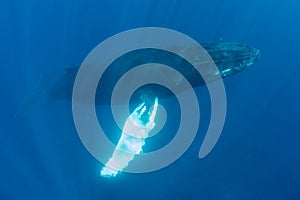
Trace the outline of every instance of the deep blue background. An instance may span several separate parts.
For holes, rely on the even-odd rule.
[[[295,0],[275,1],[241,0],[213,0],[207,1],[185,0],[159,0],[89,1],[56,1],[55,0],[2,1],[0,6],[1,74],[0,87],[1,91],[0,174],[0,199],[183,199],[300,199],[300,152],[299,148],[300,138],[299,124],[300,102],[299,86],[300,60],[300,22],[299,1]],[[40,80],[43,75],[49,74],[55,79],[63,74],[65,66],[80,65],[85,57],[98,43],[115,34],[125,30],[144,26],[156,26],[170,28],[185,33],[200,42],[217,41],[222,38],[226,41],[236,41],[252,45],[261,50],[262,56],[254,66],[239,74],[225,80],[228,102],[227,120],[221,138],[212,152],[203,160],[198,159],[197,154],[205,132],[201,131],[191,147],[182,158],[168,167],[152,173],[138,175],[125,173],[115,179],[109,180],[101,178],[98,173],[102,165],[90,155],[80,141],[73,124],[70,102],[62,101],[51,102],[34,112],[28,118],[16,120],[15,115],[28,96],[38,90]],[[204,90],[199,87],[198,92]]]

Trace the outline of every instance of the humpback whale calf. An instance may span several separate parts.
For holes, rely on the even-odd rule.
[[[121,56],[110,64],[99,81],[105,83],[98,85],[96,93],[96,105],[109,105],[111,102],[111,94],[114,86],[121,76],[129,70],[138,65],[149,63],[160,63],[172,67],[184,75],[193,87],[198,87],[204,85],[205,83],[201,77],[192,66],[185,59],[166,51],[155,49],[139,49]],[[219,75],[217,76],[216,71],[210,74],[209,69],[206,75],[210,81],[214,81],[220,77],[224,78],[238,73],[253,64],[260,56],[260,51],[253,47],[243,44],[235,42],[219,42],[215,43],[205,43],[201,44],[206,51],[217,66]],[[65,68],[65,72],[53,85],[46,89],[38,91],[35,95],[31,96],[26,103],[20,113],[27,112],[37,105],[44,103],[53,99],[63,99],[72,100],[72,92],[74,83],[79,67],[70,67]],[[146,94],[148,99],[152,97],[152,104],[156,97],[163,98],[173,95],[162,87],[154,84],[148,84],[138,89],[136,93],[136,100],[143,103],[143,95]],[[180,80],[176,77],[170,77],[174,84],[180,85]],[[192,47],[189,49],[184,49],[194,56],[198,56]],[[199,60],[204,64],[208,61]],[[145,76],[148,74],[145,71]],[[102,87],[98,86],[103,85]]]

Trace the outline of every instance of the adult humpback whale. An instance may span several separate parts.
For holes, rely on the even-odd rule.
[[[98,87],[96,93],[96,105],[108,105],[111,101],[111,95],[114,85],[125,72],[138,65],[149,63],[160,63],[172,67],[184,75],[193,87],[197,87],[205,84],[203,80],[193,67],[192,65],[182,58],[169,52],[155,49],[144,49],[133,51],[121,56],[110,65],[105,72],[100,80],[102,87]],[[220,42],[218,43],[203,43],[202,46],[210,56],[216,65],[219,71],[217,72],[208,70],[206,75],[211,82],[215,80],[219,77],[216,73],[220,74],[222,78],[233,75],[241,71],[250,66],[260,57],[260,50],[244,44],[233,42]],[[21,114],[31,111],[33,107],[35,107],[52,99],[64,99],[71,100],[73,87],[77,72],[80,67],[67,67],[64,75],[60,78],[50,87],[46,89],[38,91],[35,95],[31,96],[26,103],[20,113]],[[145,94],[147,95],[147,99],[161,98],[171,96],[172,94],[162,87],[154,84],[148,84],[138,89],[135,94],[137,102],[144,101],[143,96]],[[180,86],[180,78],[176,77],[168,77],[172,83]],[[182,49],[195,56],[199,56],[192,48]],[[207,67],[207,61],[199,59],[199,62]],[[158,75],[163,75],[165,74],[158,73]],[[147,76],[147,72],[145,72],[145,76]],[[140,79],[144,77],[136,77]]]
[[[100,82],[103,87],[98,86],[96,94],[96,104],[110,104],[111,93],[115,84],[125,72],[136,66],[147,63],[160,63],[174,68],[184,75],[193,87],[197,87],[205,84],[202,78],[190,64],[185,60],[169,52],[155,49],[145,49],[143,50],[137,50],[121,56],[110,65],[100,80]],[[218,68],[221,77],[227,77],[235,74],[243,70],[247,67],[252,65],[260,56],[260,51],[257,49],[241,43],[222,42],[220,43],[204,43],[202,46],[210,56]],[[67,99],[71,100],[73,85],[79,67],[67,67],[65,74],[48,90],[49,97],[55,99]],[[146,85],[138,90],[136,94],[140,97],[144,91],[150,92],[150,93],[154,92],[159,99],[172,95],[158,85],[151,85]],[[218,77],[215,71],[211,72],[208,69],[206,76],[212,81],[216,80]],[[176,77],[168,77],[169,80],[180,87],[180,78]],[[198,56],[192,47],[189,49],[183,49],[196,56]],[[207,61],[200,60],[200,62],[207,66]],[[156,72],[155,69],[151,69],[151,73]],[[165,74],[156,73],[159,75],[165,76]],[[145,71],[145,76],[147,76],[148,71]],[[136,77],[141,79],[144,77]]]

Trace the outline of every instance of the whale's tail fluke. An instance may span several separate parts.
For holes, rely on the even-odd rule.
[[[38,109],[40,107],[44,104],[50,101],[51,97],[50,90],[52,82],[47,75],[46,77],[41,78],[38,90],[29,96],[27,98],[21,106],[19,111],[15,116],[16,119],[19,120],[25,118],[30,117],[31,113]]]
[[[30,116],[30,114],[42,105],[49,101],[49,96],[47,92],[45,91],[38,91],[38,92],[34,94],[27,98],[27,99],[25,102],[21,107],[20,111],[15,115],[16,119],[19,120]]]

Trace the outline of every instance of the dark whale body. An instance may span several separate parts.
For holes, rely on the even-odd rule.
[[[177,57],[171,53],[155,49],[147,49],[145,50],[137,50],[121,56],[112,63],[107,69],[100,80],[96,93],[96,105],[109,105],[111,102],[111,95],[114,86],[120,77],[127,71],[136,66],[147,63],[158,63],[167,65],[172,67],[184,75],[193,87],[198,87],[204,85],[205,83],[200,75],[195,70],[192,65],[185,60]],[[254,63],[260,56],[260,51],[257,49],[247,45],[239,43],[227,42],[221,42],[217,43],[205,43],[201,45],[204,48],[216,65],[218,69],[218,77],[215,72],[205,75],[212,81],[230,76],[235,74],[254,64]],[[21,110],[17,116],[18,118],[29,113],[40,105],[54,99],[59,99],[72,100],[73,86],[79,67],[68,67],[62,76],[48,88],[41,89],[27,99]],[[147,99],[151,101],[150,104],[157,96],[159,99],[175,95],[169,90],[159,85],[153,84],[147,84],[147,85],[140,87],[133,95],[131,100],[138,103]],[[176,77],[171,77],[171,81],[180,85],[180,80]],[[193,56],[197,56],[197,53],[191,47],[190,52]],[[145,72],[145,76],[147,76],[147,72]],[[136,77],[141,79],[143,77]]]
[[[131,52],[126,55],[120,57],[109,66],[100,81],[106,84],[101,84],[103,87],[98,86],[96,94],[96,104],[105,105],[110,103],[111,93],[115,84],[122,75],[132,67],[147,63],[161,63],[174,68],[184,75],[193,87],[197,87],[205,84],[200,75],[196,73],[193,67],[183,59],[181,60],[170,53],[155,49],[147,49],[147,51],[138,51]],[[254,63],[260,57],[260,51],[252,47],[239,43],[221,42],[219,43],[204,43],[202,46],[210,56],[216,65],[222,78],[230,76],[238,73]],[[79,67],[67,67],[65,73],[48,91],[48,95],[50,99],[66,99],[71,100],[73,87],[74,83]],[[150,84],[139,88],[135,95],[140,99],[145,93],[149,98],[149,96],[161,98],[167,97],[173,95],[167,89],[155,84]],[[214,74],[207,74],[212,81],[219,77]],[[177,84],[177,81],[174,76],[174,83]],[[195,54],[198,52],[191,52]]]

